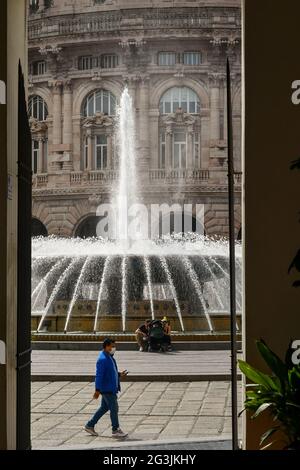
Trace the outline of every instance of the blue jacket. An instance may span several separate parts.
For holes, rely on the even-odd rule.
[[[118,371],[117,364],[113,356],[103,351],[100,352],[97,360],[96,366],[95,389],[103,393],[110,393],[117,394],[120,390],[120,384]]]

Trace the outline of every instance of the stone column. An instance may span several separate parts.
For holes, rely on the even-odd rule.
[[[150,135],[149,140],[151,143],[149,150],[150,156],[150,167],[155,169],[159,167],[160,155],[160,146],[159,113],[158,109],[151,109],[149,112],[149,133]]]
[[[72,140],[73,136],[72,131],[72,118],[73,112],[72,108],[73,102],[72,84],[70,80],[64,83],[64,94],[63,117],[63,134],[64,154],[64,158],[63,169],[70,171],[73,169],[72,154]]]
[[[140,152],[140,158],[141,170],[144,172],[149,172],[150,149],[149,140],[149,83],[149,77],[147,76],[142,79],[140,83],[139,106],[139,130]]]
[[[82,168],[85,169],[85,163],[82,164],[83,160],[83,153],[81,133],[81,117],[77,115],[73,117],[72,122],[72,141],[73,139],[72,146],[72,152],[73,170],[77,172],[81,170]]]
[[[51,162],[51,170],[57,171],[61,169],[61,163],[60,159],[61,155],[60,151],[60,147],[62,143],[62,93],[61,95],[62,83],[60,82],[56,82],[53,87],[53,117],[52,140],[52,146],[53,146]]]
[[[93,167],[93,137],[91,129],[89,129],[87,133],[88,143],[88,151],[87,162],[87,166],[86,170],[89,171],[91,171]]]
[[[210,93],[210,102],[211,108],[210,117],[211,121],[210,126],[210,137],[212,145],[213,145],[220,140],[220,94],[219,81],[218,74],[212,74],[210,77],[210,82],[211,86]]]
[[[169,126],[166,130],[166,138],[165,157],[166,161],[165,165],[166,169],[167,172],[171,170],[172,168],[172,128],[170,127]]]
[[[59,145],[62,143],[62,105],[61,82],[58,82],[54,85],[53,90],[53,144],[54,146]]]
[[[210,110],[208,109],[202,109],[201,112],[201,117],[200,140],[200,168],[203,169],[207,169],[209,166],[210,148]]]
[[[66,82],[64,86],[64,97],[63,118],[64,118],[63,123],[63,143],[69,145],[73,144],[72,143],[72,95],[73,97],[72,90],[72,86],[70,82]]]
[[[191,126],[189,126],[187,130],[187,168],[190,169],[194,168],[195,166],[194,160],[193,137],[193,127]]]
[[[43,137],[39,137],[38,141],[39,143],[39,148],[37,166],[37,173],[39,174],[43,173],[44,165],[44,141]]]

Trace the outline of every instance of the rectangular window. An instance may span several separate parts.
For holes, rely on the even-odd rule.
[[[37,140],[33,140],[32,143],[32,170],[33,174],[36,174],[37,172],[38,167],[39,149],[39,143]]]
[[[96,136],[95,151],[95,168],[98,170],[102,170],[107,168],[107,136],[102,134]]]
[[[201,64],[201,54],[198,52],[185,52],[183,56],[183,63],[186,65],[192,65],[196,66]]]
[[[175,169],[182,168],[186,168],[186,134],[180,130],[174,132],[173,139],[173,168]]]
[[[172,52],[160,52],[158,55],[158,65],[163,66],[174,66],[176,63],[176,53]]]
[[[45,61],[39,61],[32,63],[29,68],[30,74],[35,75],[43,75],[46,73],[47,69],[47,65]]]
[[[87,70],[92,69],[94,64],[93,63],[93,57],[91,56],[83,56],[79,58],[78,66],[80,70]]]
[[[118,56],[114,54],[103,54],[102,57],[101,64],[102,68],[116,68],[118,65]]]
[[[33,63],[30,69],[31,73],[34,75],[44,75],[46,72],[46,62],[44,61],[39,61],[34,63]]]
[[[46,72],[46,63],[45,61],[41,61],[37,63],[37,75],[44,75]]]
[[[159,168],[160,168],[164,169],[166,166],[165,158],[166,144],[166,138],[165,133],[162,133],[160,136],[160,155]]]

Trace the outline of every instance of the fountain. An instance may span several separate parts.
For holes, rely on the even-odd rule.
[[[220,329],[219,325],[229,313],[229,271],[228,242],[224,240],[212,240],[202,235],[191,233],[166,234],[157,239],[145,239],[142,234],[144,221],[140,215],[136,217],[133,225],[128,213],[139,204],[139,189],[137,185],[134,113],[130,96],[126,88],[122,95],[118,112],[117,139],[117,148],[119,159],[119,180],[111,198],[114,215],[114,237],[106,238],[102,232],[94,239],[64,239],[52,236],[34,238],[32,242],[32,324],[37,333],[46,332],[118,332],[132,331],[146,318],[160,318],[165,315],[170,319],[173,330],[186,331],[205,331],[212,333]],[[240,246],[237,246],[237,305],[241,306],[241,291]]]

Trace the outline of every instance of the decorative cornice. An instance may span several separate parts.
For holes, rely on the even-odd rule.
[[[33,188],[33,199],[41,197],[41,198],[45,197],[50,199],[52,197],[79,197],[95,197],[95,187],[88,186],[90,187],[68,187],[51,189],[39,188]],[[205,193],[208,194],[215,194],[228,193],[228,185],[213,185],[205,184],[201,181],[197,183],[187,182],[180,192],[189,194],[194,191],[197,195]],[[160,182],[160,184],[147,183],[144,187],[140,196],[147,197],[147,194],[156,193],[154,194],[162,195],[163,193],[173,191],[178,192],[178,180]],[[110,185],[108,190],[108,186],[103,186],[101,187],[97,187],[97,193],[96,198],[101,197],[101,195],[111,195],[112,190]],[[241,192],[241,186],[237,184],[235,186],[235,192],[238,196]]]

